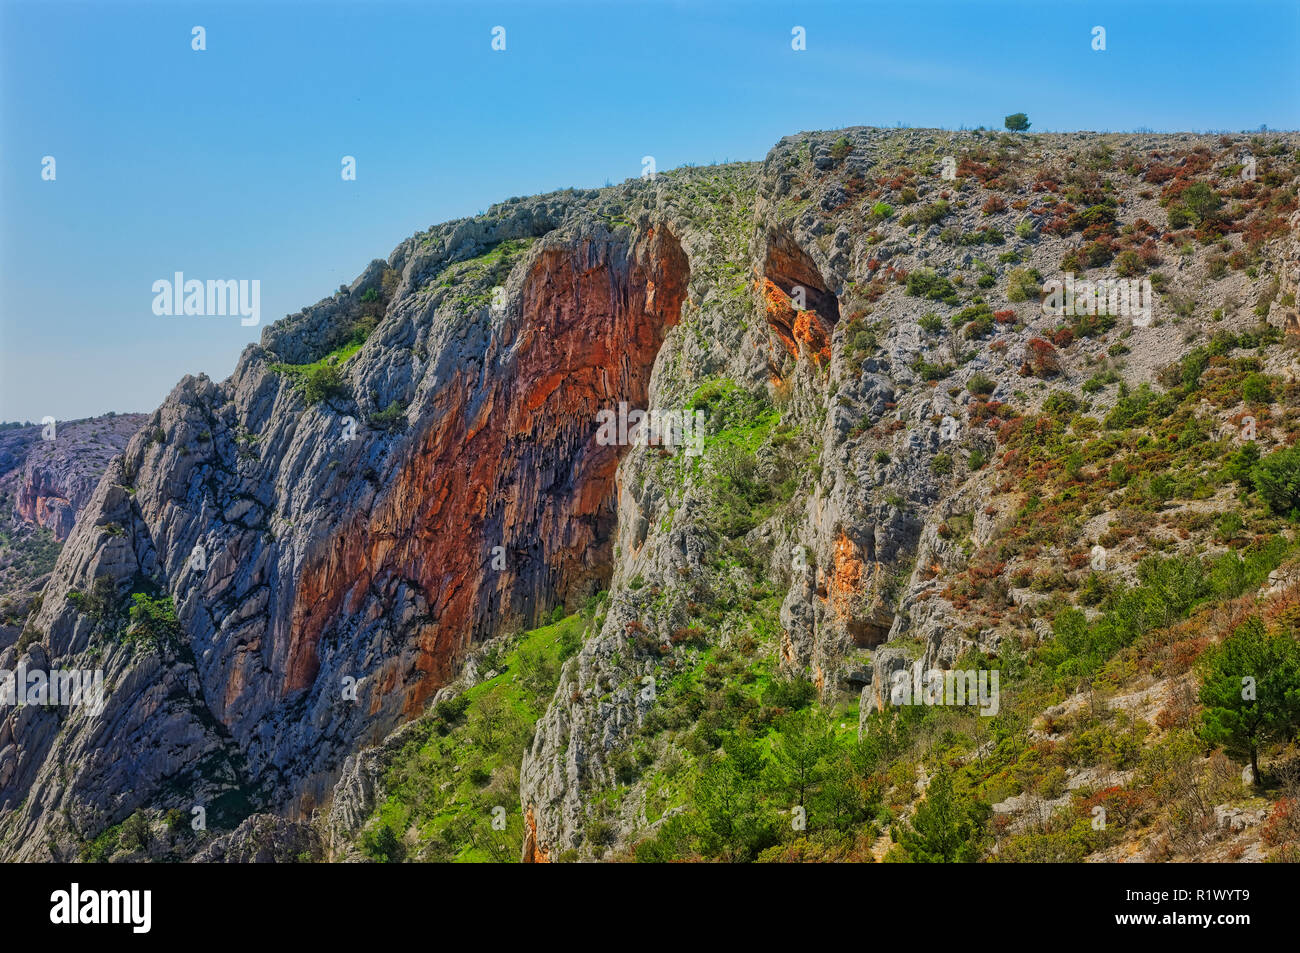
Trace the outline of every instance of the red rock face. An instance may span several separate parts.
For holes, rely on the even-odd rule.
[[[24,484],[21,488],[16,501],[15,510],[21,518],[51,530],[57,540],[62,541],[66,539],[75,521],[75,511],[70,501],[64,497],[40,495],[39,488],[36,484]]]
[[[370,711],[389,710],[407,718],[419,713],[436,689],[448,681],[468,642],[510,626],[535,624],[550,606],[584,597],[609,577],[616,469],[623,447],[597,445],[597,411],[616,408],[619,401],[644,408],[653,363],[666,333],[677,321],[686,295],[689,263],[675,238],[650,229],[631,250],[618,244],[589,242],[540,252],[524,284],[522,320],[505,330],[496,352],[513,355],[489,374],[461,374],[439,390],[427,430],[415,437],[409,460],[371,512],[358,514],[300,574],[290,630],[273,654],[283,659],[283,694],[309,688],[317,673],[319,640],[339,616],[385,613],[400,581],[417,584],[429,602],[428,612],[371,686]],[[492,568],[495,546],[504,546],[505,569]]]
[[[533,808],[529,806],[525,814],[525,842],[523,851],[522,862],[527,863],[550,863],[550,853],[538,843],[536,819]]]

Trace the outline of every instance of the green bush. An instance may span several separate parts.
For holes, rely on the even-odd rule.
[[[991,311],[987,305],[979,305],[964,309],[953,320],[961,320],[964,324],[964,334],[969,339],[976,339],[986,336],[992,332],[994,324],[994,319]]]
[[[908,295],[943,301],[953,305],[958,304],[960,300],[952,284],[947,278],[940,275],[932,269],[920,268],[909,273],[906,284],[906,291]]]
[[[1042,282],[1042,277],[1038,270],[1030,267],[1015,268],[1008,274],[1007,291],[1007,299],[1012,302],[1021,302],[1030,300],[1038,297]]]
[[[1252,481],[1265,503],[1276,513],[1296,519],[1300,517],[1300,445],[1276,451],[1261,459],[1252,470]]]
[[[914,220],[924,225],[928,226],[936,224],[949,215],[951,210],[948,201],[940,200],[931,204],[923,206],[911,214]]]
[[[1172,414],[1177,403],[1171,395],[1155,392],[1148,383],[1143,383],[1136,392],[1120,398],[1113,409],[1107,415],[1104,422],[1107,429],[1121,429],[1143,425],[1166,418]]]
[[[1079,408],[1079,400],[1067,391],[1054,390],[1049,395],[1043,405],[1044,412],[1065,418],[1072,416]]]
[[[404,429],[407,423],[406,411],[407,406],[405,401],[393,400],[384,410],[371,414],[367,419],[368,424],[375,429],[391,432]]]
[[[122,823],[119,833],[119,842],[121,847],[129,851],[142,850],[148,846],[152,837],[151,828],[146,818],[141,813],[135,812]]]
[[[952,364],[939,365],[930,363],[922,359],[918,359],[913,369],[924,381],[935,381],[944,379],[952,373],[954,369]]]
[[[305,400],[311,405],[331,397],[343,394],[346,388],[342,373],[336,365],[327,362],[312,365],[305,370],[302,376],[302,389]]]
[[[182,632],[171,596],[151,597],[144,593],[134,593],[131,597],[131,604],[128,612],[129,624],[127,635],[135,643],[151,648],[179,645]]]
[[[361,847],[363,851],[374,860],[383,863],[401,863],[407,854],[405,848],[397,834],[388,823],[382,823],[363,834]]]
[[[799,678],[775,678],[768,685],[763,694],[763,703],[770,707],[796,711],[811,705],[817,696],[816,686],[810,680]]]
[[[1244,401],[1254,404],[1270,404],[1273,400],[1271,382],[1267,376],[1257,373],[1251,373],[1244,380],[1242,384],[1242,396]]]
[[[1222,200],[1212,188],[1206,182],[1195,182],[1180,194],[1178,206],[1188,214],[1192,223],[1199,223],[1213,217],[1222,206]]]

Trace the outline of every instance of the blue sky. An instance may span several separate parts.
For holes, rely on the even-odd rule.
[[[359,3],[27,3],[0,0],[0,421],[153,410],[185,372],[227,377],[243,347],[261,334],[233,317],[156,317],[151,283],[181,270],[187,277],[260,279],[263,325],[324,297],[418,229],[483,210],[499,199],[570,186],[599,186],[639,175],[642,155],[654,155],[659,168],[761,157],[785,134],[851,125],[1000,127],[1005,114],[1024,110],[1037,130],[1296,129],[1300,124],[1300,5],[1290,1],[1062,2],[853,2]],[[357,157],[357,181],[340,179],[342,156]],[[1091,29],[1107,28],[1107,51],[1091,50]],[[807,50],[789,48],[794,25],[806,27]],[[41,159],[55,156],[57,180],[41,180]],[[491,50],[491,29],[506,27],[506,51]],[[206,28],[206,51],[190,49],[194,25]]]

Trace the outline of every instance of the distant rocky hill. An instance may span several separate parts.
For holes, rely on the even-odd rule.
[[[1257,859],[1300,850],[1285,741],[1265,745],[1266,778],[1241,779],[1251,755],[1206,726],[1202,696],[1213,647],[1255,627],[1283,652],[1298,620],[1296,439],[1300,429],[1296,320],[1298,135],[998,134],[858,128],[787,136],[760,162],[680,169],[613,187],[515,199],[413,236],[332,296],[267,328],[225,382],[186,376],[93,489],[26,624],[34,640],[0,651],[0,663],[102,668],[112,689],[103,712],[0,708],[0,857],[22,859],[1014,860]],[[604,440],[597,422],[623,405],[705,419],[698,444]],[[896,702],[891,687],[936,672],[998,673],[998,694],[982,707]],[[58,514],[41,489],[23,512]],[[1068,281],[1070,309],[1050,306]]]
[[[14,641],[31,597],[43,585],[56,560],[61,544],[72,530],[78,513],[90,498],[112,457],[119,453],[144,422],[146,414],[114,414],[74,421],[55,421],[51,440],[42,437],[50,431],[41,425],[0,427],[0,646]]]

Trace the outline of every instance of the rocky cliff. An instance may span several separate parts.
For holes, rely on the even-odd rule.
[[[0,480],[13,490],[15,512],[23,519],[48,529],[60,541],[66,540],[75,523],[77,515],[91,496],[109,462],[143,424],[146,414],[110,414],[102,417],[54,423],[49,427],[24,427],[0,433]]]
[[[287,847],[262,850],[229,834],[204,857],[318,852],[319,839],[292,828],[331,816],[331,843],[342,856],[393,787],[385,780],[412,724],[451,731],[454,717],[432,706],[499,674],[464,669],[483,643],[583,610],[585,642],[545,686],[546,697],[507,789],[517,855],[533,860],[618,856],[689,814],[700,796],[692,778],[737,731],[765,730],[786,712],[818,705],[846,736],[869,735],[886,680],[898,668],[950,668],[969,654],[1032,650],[1081,584],[1075,554],[1120,521],[1123,487],[1047,538],[1021,545],[1039,499],[1021,472],[1044,408],[1071,407],[1082,438],[1137,390],[1215,339],[1225,361],[1253,347],[1280,400],[1295,396],[1294,293],[1297,136],[1034,135],[857,129],[787,137],[760,163],[682,169],[615,187],[513,200],[410,238],[336,294],[268,328],[225,382],[185,377],[112,465],[84,507],[28,624],[40,637],[24,650],[28,666],[103,668],[110,691],[103,711],[0,707],[0,855],[20,859],[85,857],[126,819],[205,809],[209,828],[238,829]],[[1155,316],[1043,313],[1041,283],[1064,273],[1151,280]],[[598,440],[597,416],[619,407],[704,414],[700,453],[653,440],[632,446]],[[1283,403],[1264,425],[1265,452],[1295,441],[1295,416]],[[1111,475],[1095,447],[1071,471],[1098,486]],[[1199,413],[1216,431],[1250,409],[1221,402]],[[1243,149],[1257,154],[1258,179],[1239,176]],[[0,669],[20,661],[13,645],[0,654]],[[1060,585],[1029,585],[1055,568]]]
[[[0,430],[0,554],[0,646],[18,640],[33,597],[46,582],[62,543],[72,530],[78,513],[88,502],[113,456],[120,452],[146,419],[145,415],[111,413],[98,418],[56,422],[50,427],[40,425],[8,426]]]

